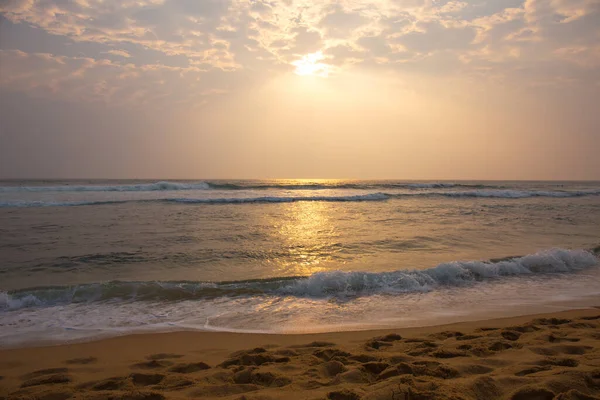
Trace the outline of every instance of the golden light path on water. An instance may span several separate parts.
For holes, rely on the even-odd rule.
[[[285,218],[274,225],[274,232],[289,253],[289,257],[285,257],[285,261],[277,260],[280,269],[290,275],[307,276],[326,269],[322,264],[332,259],[331,249],[324,250],[333,244],[329,241],[323,241],[324,237],[331,238],[336,236],[335,227],[331,224],[328,216],[327,209],[330,205],[320,202],[299,202],[287,205]]]

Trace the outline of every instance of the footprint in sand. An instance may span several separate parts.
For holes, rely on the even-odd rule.
[[[320,365],[320,371],[324,377],[334,377],[339,374],[346,371],[347,369],[344,364],[339,361],[328,361]]]
[[[366,363],[360,364],[362,368],[369,373],[374,375],[378,375],[390,367],[390,364],[389,364],[385,362],[368,362]]]
[[[478,339],[482,337],[481,335],[465,335],[461,336],[457,336],[456,339],[458,341],[464,341]]]
[[[68,370],[67,368],[52,368],[48,369],[44,369],[35,371],[22,376],[21,379],[24,381],[21,385],[22,388],[34,386],[49,385],[68,383],[72,381],[71,377],[67,374]]]
[[[226,368],[233,366],[258,366],[269,363],[286,363],[291,361],[290,357],[275,356],[268,353],[264,348],[259,348],[247,351],[241,351],[231,354],[229,359],[220,364],[219,367]]]
[[[152,361],[146,361],[134,364],[130,366],[130,368],[135,369],[144,369],[148,370],[157,369],[161,369],[166,368],[173,365],[173,363],[169,361],[150,360]]]
[[[506,339],[511,341],[515,341],[519,339],[521,335],[519,332],[511,330],[504,330],[501,332],[501,336]]]
[[[388,343],[402,340],[402,336],[398,334],[394,333],[383,336],[374,338],[372,339],[377,341],[384,342],[388,342]]]
[[[90,357],[77,358],[71,359],[65,361],[65,364],[84,365],[95,363],[99,360],[95,357],[90,356]]]
[[[549,335],[542,336],[541,338],[551,343],[572,342],[578,342],[581,340],[578,338],[572,338],[564,336],[557,336],[553,334],[549,334]]]
[[[96,391],[109,391],[120,390],[124,389],[129,386],[129,384],[126,377],[113,377],[98,381],[86,382],[78,385],[77,388],[82,389],[90,389]]]
[[[209,369],[211,368],[209,365],[203,362],[196,362],[198,363],[178,364],[174,366],[169,369],[170,372],[181,373],[192,373]]]
[[[468,354],[462,351],[441,350],[437,350],[430,355],[436,358],[448,359],[451,358],[464,357],[468,357]]]
[[[595,320],[600,320],[600,315],[595,316],[583,317],[580,319],[588,321]]]
[[[131,392],[133,393],[128,393],[121,395],[117,398],[120,400],[165,400],[166,398],[162,394],[151,392]]]
[[[328,384],[331,385],[337,385],[345,383],[358,384],[371,383],[372,379],[362,370],[358,368],[352,368],[347,371],[339,374]]]
[[[290,346],[290,348],[295,349],[309,348],[316,347],[330,347],[335,346],[335,343],[320,341],[316,341],[303,345],[296,345]]]
[[[568,319],[554,318],[540,318],[532,321],[533,324],[536,324],[550,326],[556,326],[566,324],[572,322],[572,321]]]
[[[537,365],[544,366],[551,366],[572,367],[576,367],[579,365],[579,361],[575,359],[571,358],[547,358],[536,362]]]
[[[221,397],[238,395],[263,389],[261,386],[253,384],[226,384],[222,385],[210,385],[199,388],[189,393],[189,397],[203,398],[210,397]]]
[[[595,323],[585,322],[574,322],[567,325],[570,326],[568,327],[575,329],[597,329],[598,327],[599,326]]]
[[[489,327],[482,327],[475,330],[478,332],[486,332],[498,330],[501,328]]]
[[[72,392],[66,391],[51,391],[47,392],[44,392],[44,394],[38,397],[35,397],[36,400],[65,400],[71,398],[72,398],[73,394]]]
[[[593,349],[592,347],[588,346],[561,345],[560,345],[556,346],[540,347],[530,347],[529,350],[537,354],[548,356],[555,356],[561,354],[582,355]]]
[[[279,349],[274,352],[274,354],[281,356],[294,357],[299,356],[299,354],[297,351],[290,349]]]
[[[488,347],[489,350],[497,352],[505,350],[512,349],[513,347],[510,343],[497,341],[499,342],[495,342]]]
[[[182,377],[178,376],[174,376],[166,376],[164,380],[160,382],[161,387],[167,390],[178,390],[186,388],[191,386],[195,384],[195,382],[189,379]]]
[[[66,373],[70,371],[66,368],[51,368],[47,369],[37,370],[22,376],[22,379],[26,380],[29,379],[35,378],[46,375],[55,374],[57,374]]]
[[[370,355],[362,354],[358,354],[356,355],[352,355],[348,357],[349,360],[356,361],[362,363],[371,362],[380,360],[380,358]]]
[[[376,340],[372,340],[365,343],[365,348],[368,350],[373,350],[371,349],[377,350],[388,347],[391,347],[393,344],[390,342],[385,342]]]
[[[402,340],[402,336],[398,334],[393,333],[384,336],[372,338],[372,339],[365,343],[365,348],[368,350],[379,350],[379,349],[392,346],[394,342]]]
[[[573,389],[565,393],[561,393],[552,400],[600,400],[600,397],[590,396],[582,393],[577,390]]]
[[[445,331],[430,335],[430,337],[432,337],[436,339],[443,340],[450,338],[456,338],[460,337],[465,336],[464,333],[457,331]]]
[[[504,331],[513,331],[521,333],[529,333],[538,331],[542,329],[532,323],[527,323],[527,324],[515,326],[506,327]]]
[[[553,400],[555,395],[554,393],[544,388],[526,387],[516,391],[510,398],[512,400]]]
[[[519,371],[514,374],[517,376],[525,376],[533,374],[544,371],[547,371],[551,369],[551,366],[535,366],[530,368],[529,368]]]
[[[327,395],[327,399],[330,400],[358,400],[362,397],[361,396],[355,392],[347,389],[343,389],[345,390],[329,392]]]
[[[157,360],[174,359],[181,358],[184,356],[182,355],[170,353],[158,353],[156,354],[152,354],[146,357],[149,360]]]
[[[351,354],[347,352],[336,349],[327,349],[325,350],[318,350],[314,352],[313,353],[314,356],[326,361],[332,360],[335,357],[347,357],[351,356]]]
[[[466,364],[468,365],[463,365],[458,367],[459,372],[463,375],[481,375],[489,373],[493,371],[494,371],[494,369],[490,367],[484,365],[476,364]]]
[[[50,375],[46,375],[33,378],[27,380],[21,384],[22,388],[34,386],[62,384],[71,382],[72,380],[70,376],[66,374],[54,374]]]
[[[157,374],[147,374],[135,373],[130,375],[132,381],[135,386],[149,386],[159,384],[165,377],[165,375]]]
[[[234,374],[233,381],[237,384],[250,384],[259,385],[265,387],[281,387],[289,385],[292,381],[289,378],[269,372],[262,372],[252,368],[246,368]]]
[[[470,388],[475,395],[477,399],[495,399],[499,397],[502,392],[493,378],[486,376],[482,376],[475,379]]]

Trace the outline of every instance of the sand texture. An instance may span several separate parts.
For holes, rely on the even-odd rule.
[[[427,400],[431,399],[600,400],[600,309],[586,309],[543,315],[463,323],[436,327],[401,329],[390,331],[346,332],[311,335],[273,335],[195,332],[133,335],[79,344],[0,350],[0,399],[38,399],[43,400],[88,399],[156,400],[165,399],[238,399]]]

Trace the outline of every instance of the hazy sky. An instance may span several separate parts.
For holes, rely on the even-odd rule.
[[[355,178],[444,179],[600,179],[600,0],[479,0],[475,1],[413,0],[0,0],[0,178]]]

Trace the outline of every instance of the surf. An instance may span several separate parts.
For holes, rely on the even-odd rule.
[[[417,270],[404,269],[387,272],[343,271],[318,272],[308,276],[274,277],[266,279],[216,282],[172,281],[132,282],[114,281],[65,286],[31,288],[0,293],[0,310],[12,310],[34,307],[49,307],[66,304],[104,302],[159,301],[175,301],[212,299],[222,297],[255,297],[266,296],[306,298],[323,298],[344,299],[377,295],[394,296],[411,293],[428,292],[450,287],[456,288],[469,287],[484,282],[500,281],[505,278],[526,277],[553,274],[571,274],[599,265],[600,247],[590,250],[551,249],[520,257],[514,257],[491,261],[454,261],[440,264],[429,269]]]

